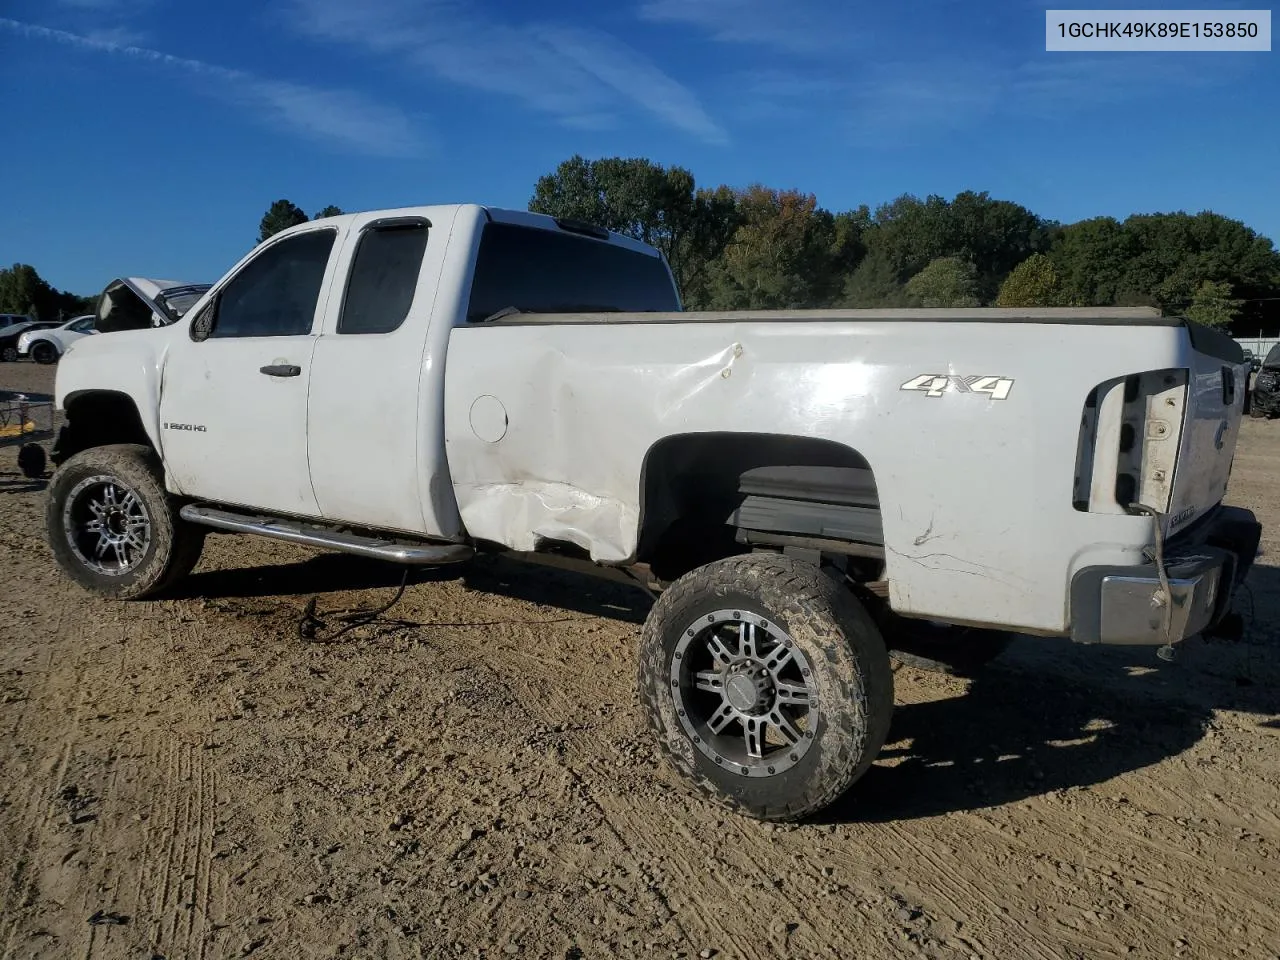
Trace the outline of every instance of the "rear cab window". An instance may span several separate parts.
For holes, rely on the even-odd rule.
[[[679,312],[680,302],[665,262],[659,257],[590,236],[507,223],[489,222],[483,228],[467,311],[467,322],[480,323],[510,309],[526,313]]]
[[[424,220],[370,227],[360,236],[353,259],[337,330],[338,334],[382,334],[394,332],[403,324],[412,305],[427,243],[429,226]]]

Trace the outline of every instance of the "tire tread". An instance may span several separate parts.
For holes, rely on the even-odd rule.
[[[678,773],[713,800],[735,811],[762,819],[780,821],[801,819],[829,805],[869,768],[887,737],[893,706],[893,677],[888,652],[870,615],[846,588],[812,565],[781,554],[755,554],[738,556],[708,564],[683,577],[664,592],[645,623],[636,692],[664,756]],[[770,808],[752,807],[725,793],[715,781],[700,772],[688,743],[688,749],[674,749],[670,739],[671,725],[662,718],[661,697],[668,697],[663,637],[685,626],[673,619],[682,611],[736,593],[758,597],[764,608],[792,613],[830,626],[837,640],[841,634],[862,676],[857,678],[848,658],[832,645],[825,646],[826,662],[838,672],[839,695],[850,697],[866,721],[861,746],[829,727],[824,731],[822,749],[836,748],[835,761],[797,798]],[[830,694],[823,693],[822,702],[827,704]]]

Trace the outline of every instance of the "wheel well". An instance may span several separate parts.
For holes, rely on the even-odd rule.
[[[141,444],[155,449],[146,431],[134,400],[126,394],[114,391],[90,391],[73,395],[65,401],[66,426],[60,433],[54,448],[52,458],[55,464],[60,464],[76,453],[89,448],[120,443]]]
[[[742,489],[743,474],[764,467],[803,468],[843,468],[864,477],[874,493],[874,483],[868,462],[858,451],[833,441],[798,436],[748,433],[700,433],[671,436],[656,443],[646,455],[641,477],[640,530],[636,559],[647,564],[658,579],[669,582],[701,565],[731,555],[750,552],[754,546],[742,541],[736,513],[747,498]],[[879,510],[873,498],[871,510],[878,524]],[[877,575],[882,563],[876,561]]]

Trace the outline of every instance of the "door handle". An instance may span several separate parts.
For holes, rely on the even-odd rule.
[[[279,364],[261,366],[259,371],[263,374],[274,377],[295,377],[300,375],[301,369],[299,365]]]

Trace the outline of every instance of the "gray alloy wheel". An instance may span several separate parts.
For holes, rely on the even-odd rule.
[[[819,811],[844,793],[869,767],[886,739],[893,708],[893,676],[884,640],[870,616],[849,588],[815,566],[787,556],[760,553],[720,559],[691,571],[662,592],[646,620],[642,635],[637,694],[657,743],[676,772],[711,799],[747,816],[768,820],[798,820]]]
[[[62,463],[49,482],[45,513],[47,539],[57,563],[69,577],[91,592],[117,599],[135,599],[157,594],[186,574],[197,564],[207,532],[180,519],[178,503],[164,489],[163,468],[153,450],[141,445],[109,445],[80,451]]]

